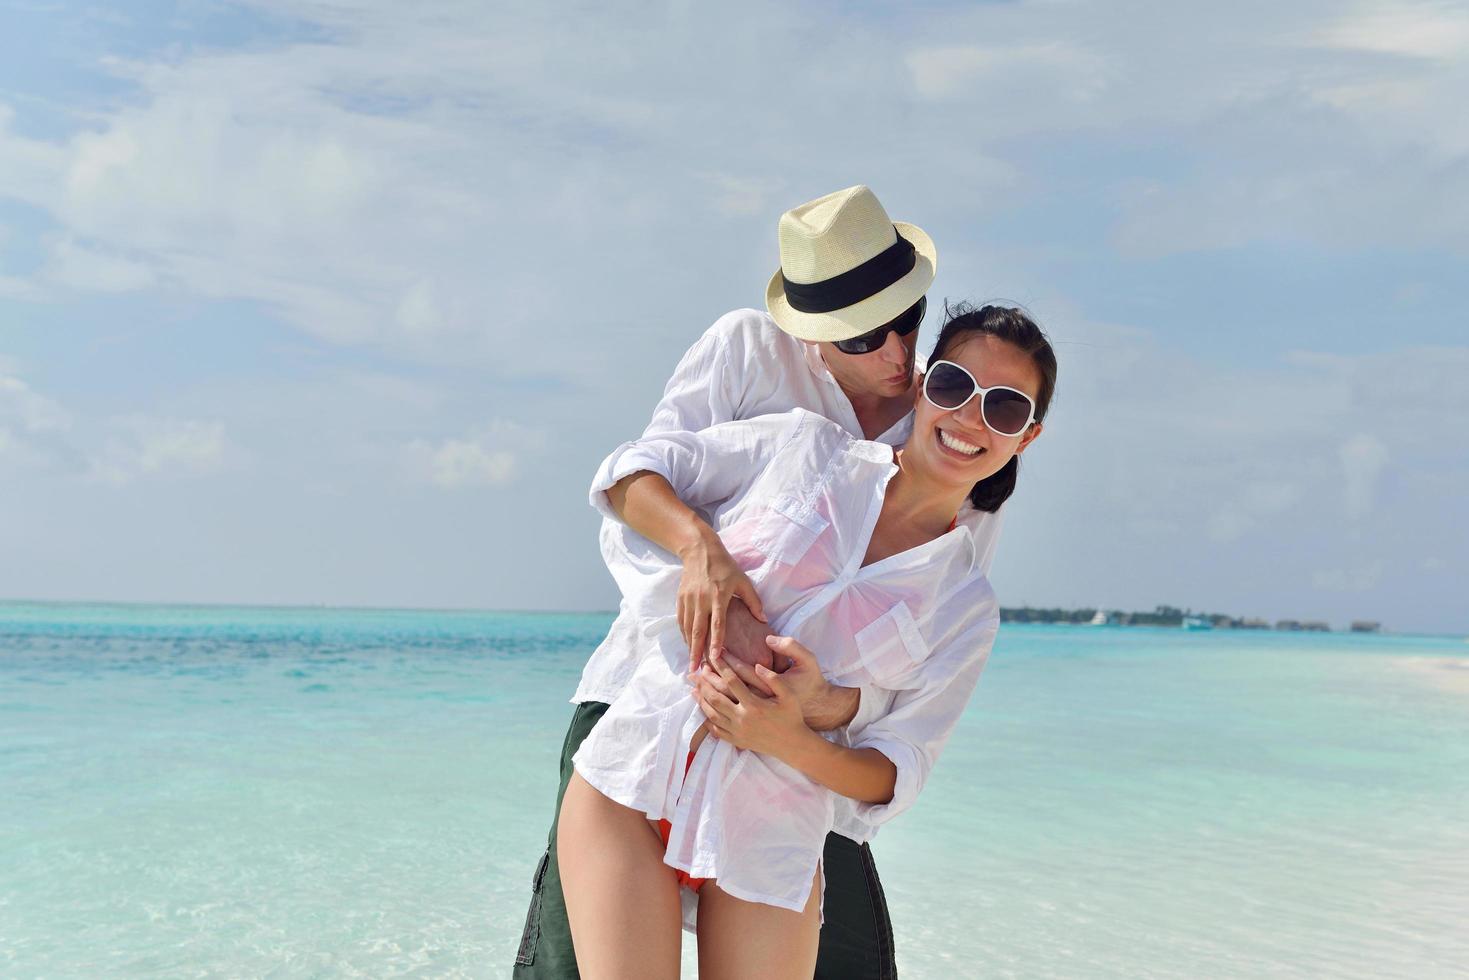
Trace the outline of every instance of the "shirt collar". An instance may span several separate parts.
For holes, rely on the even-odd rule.
[[[804,360],[807,366],[816,377],[832,385],[839,385],[821,356],[819,347],[816,343],[805,341],[799,341],[802,347]]]

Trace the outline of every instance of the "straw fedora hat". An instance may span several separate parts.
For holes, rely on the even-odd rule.
[[[866,185],[857,185],[796,207],[781,216],[778,227],[781,265],[767,287],[767,309],[779,327],[799,339],[810,341],[836,341],[858,336],[894,319],[918,301],[933,283],[937,255],[931,238],[915,225],[891,221],[878,199]]]

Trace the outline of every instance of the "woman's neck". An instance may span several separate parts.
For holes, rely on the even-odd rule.
[[[899,470],[889,481],[883,505],[882,518],[886,521],[900,521],[908,526],[921,530],[926,536],[937,537],[949,529],[969,493],[969,487],[952,487],[939,484],[915,474],[903,465],[903,450],[896,450],[896,460]]]

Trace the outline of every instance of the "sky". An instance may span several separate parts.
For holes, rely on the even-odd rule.
[[[782,210],[852,183],[870,184],[894,218],[923,226],[940,252],[932,298],[1023,303],[1054,339],[1061,368],[1047,429],[1027,453],[991,576],[1003,604],[1146,609],[1162,604],[1272,619],[1379,620],[1390,630],[1469,633],[1469,3],[1151,2],[623,4],[252,0],[85,4],[0,0],[0,598],[547,609],[613,609],[617,593],[600,561],[586,487],[602,456],[640,431],[679,355],[726,310],[762,306]]]

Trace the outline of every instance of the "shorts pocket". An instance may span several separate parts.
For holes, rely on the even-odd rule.
[[[549,865],[550,853],[549,848],[541,858],[534,875],[532,899],[515,961],[518,966],[530,966],[534,964],[536,948],[538,943],[540,930],[540,917],[544,879]]]
[[[797,564],[830,524],[810,507],[791,495],[783,494],[773,500],[769,510],[760,520],[753,543],[759,551],[769,559],[788,565]]]
[[[856,645],[863,664],[879,684],[888,687],[902,687],[901,680],[929,657],[930,650],[906,602],[899,601],[892,608],[862,629],[855,636]]]

